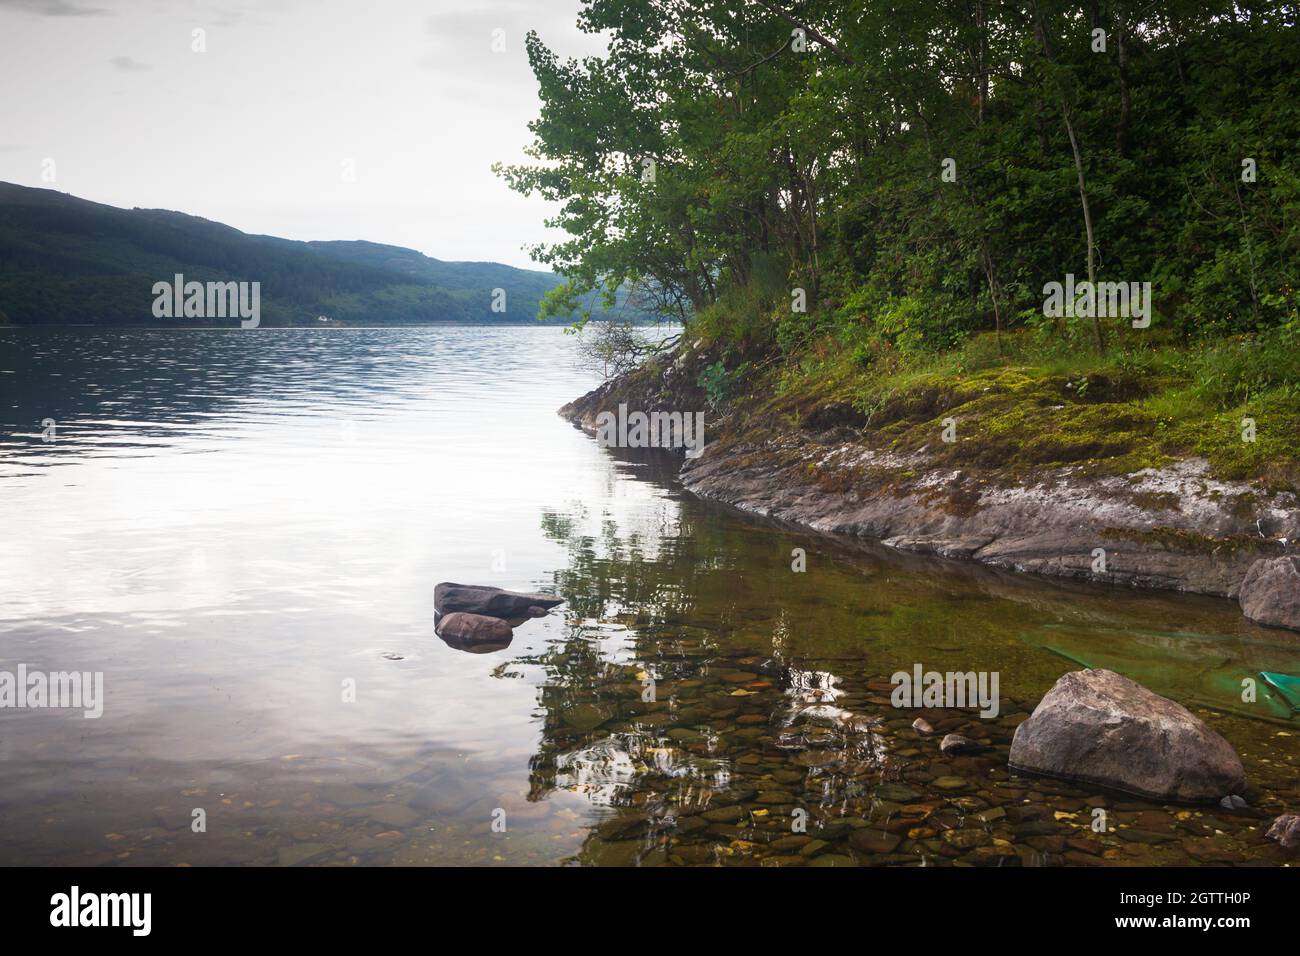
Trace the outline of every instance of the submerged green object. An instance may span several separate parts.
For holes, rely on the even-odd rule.
[[[1272,672],[1260,672],[1260,676],[1285,699],[1294,711],[1300,712],[1300,677]]]
[[[1073,662],[1087,669],[1093,669],[1094,665],[1073,653],[1059,647],[1048,644],[1042,644],[1041,647],[1046,650]]]

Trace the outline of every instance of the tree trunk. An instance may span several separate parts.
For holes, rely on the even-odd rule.
[[[991,299],[995,315],[995,338],[999,355],[1002,355],[1002,341],[1001,336],[1002,324],[996,278],[991,258],[986,242],[981,237],[981,250],[990,291]]]
[[[1116,11],[1115,33],[1120,101],[1120,111],[1116,131],[1116,148],[1121,156],[1126,156],[1131,107],[1131,102],[1128,73],[1128,50],[1126,42],[1127,25],[1123,5],[1119,4]]]
[[[983,126],[989,91],[989,79],[987,67],[988,51],[988,43],[985,4],[984,0],[979,0],[976,6],[976,21],[978,36],[977,41],[976,66],[978,98],[977,117],[977,125]]]
[[[1095,241],[1082,158],[1072,119],[1068,93],[1057,83],[1064,121],[1071,147],[1075,166],[1086,233],[1088,281],[1094,292],[1094,306],[1091,321],[1095,346],[1098,354],[1104,354],[1104,340],[1096,306]],[[1034,5],[1035,27],[1045,59],[1050,67],[1054,65],[1046,29]]]

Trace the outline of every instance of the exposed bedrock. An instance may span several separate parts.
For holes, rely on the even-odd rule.
[[[1261,623],[1300,629],[1300,556],[1300,505],[1295,494],[1212,477],[1207,462],[1193,458],[1124,475],[1092,474],[1079,467],[1047,468],[1014,477],[991,469],[935,467],[923,450],[905,455],[871,445],[876,438],[852,414],[829,407],[756,436],[743,420],[706,418],[704,452],[697,458],[681,458],[680,478],[687,491],[759,515],[801,525],[822,532],[874,540],[895,549],[977,561],[1006,569],[1134,587],[1168,589],[1241,599],[1248,616]],[[692,384],[697,371],[680,357],[616,378],[563,407],[560,414],[587,432],[594,432],[598,415],[621,404],[648,412],[698,409],[705,400]]]

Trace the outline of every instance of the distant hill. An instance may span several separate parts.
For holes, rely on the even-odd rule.
[[[445,262],[405,248],[362,241],[295,241],[247,233],[203,218],[166,210],[124,209],[80,199],[64,193],[0,182],[0,324],[231,325],[230,320],[160,319],[152,315],[153,284],[182,273],[187,281],[260,281],[262,325],[319,325],[319,315],[344,324],[396,324],[438,322],[498,324],[535,323],[539,299],[563,280],[555,274],[486,262]],[[505,312],[492,311],[494,289],[504,289]]]

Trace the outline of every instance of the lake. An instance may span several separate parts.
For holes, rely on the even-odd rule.
[[[837,541],[736,514],[681,492],[668,454],[608,451],[556,415],[557,408],[600,382],[576,364],[574,338],[553,327],[248,330],[0,330],[0,670],[103,672],[102,717],[60,708],[0,710],[0,864],[638,864],[811,865],[1280,862],[1262,819],[1157,803],[1009,772],[1004,761],[1012,730],[1063,672],[1087,665],[1111,667],[1190,707],[1239,749],[1258,806],[1300,802],[1295,722],[1279,711],[1240,703],[1241,681],[1264,670],[1300,673],[1300,640],[1246,621],[1232,601],[1043,580]],[[510,646],[475,654],[447,645],[434,632],[434,587],[440,580],[554,592],[567,603],[517,628]],[[932,724],[983,741],[985,751],[951,758],[910,729],[916,713],[890,707],[888,676],[914,668],[999,672],[1000,713],[932,712]],[[1110,821],[1105,835],[1089,827],[1099,806]],[[806,572],[792,571],[793,549],[806,552]]]

